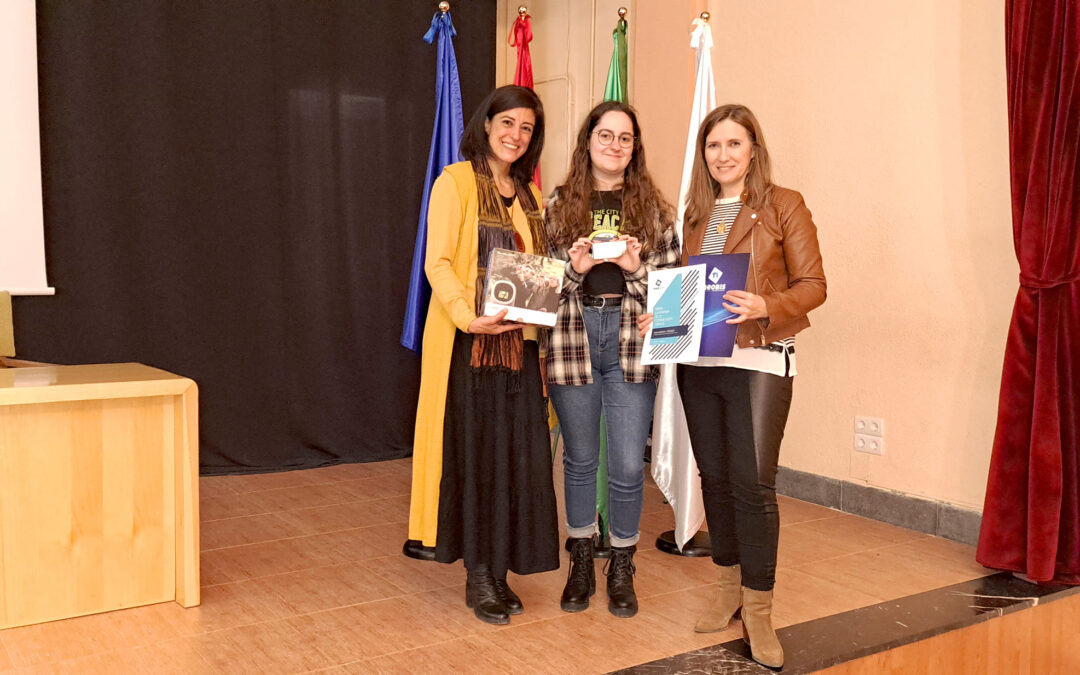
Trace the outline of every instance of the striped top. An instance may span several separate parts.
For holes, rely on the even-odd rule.
[[[726,366],[757,370],[783,376],[796,374],[794,353],[795,337],[792,336],[763,347],[743,349],[736,345],[732,357],[702,357],[693,365],[704,366]],[[717,255],[723,253],[731,227],[742,207],[742,203],[739,197],[717,199],[708,223],[701,250],[701,255]]]
[[[708,228],[705,234],[701,250],[701,255],[715,255],[722,254],[732,225],[743,205],[739,197],[718,200],[713,210],[708,223]]]

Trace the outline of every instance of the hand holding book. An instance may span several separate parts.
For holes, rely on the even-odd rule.
[[[505,309],[496,314],[491,316],[480,316],[472,320],[467,327],[467,332],[473,334],[498,334],[514,330],[519,330],[523,328],[524,324],[516,322],[508,322],[504,320],[509,310]]]
[[[725,309],[738,315],[734,318],[726,320],[726,324],[739,324],[747,320],[768,318],[768,313],[764,297],[742,290],[730,290],[723,296]]]
[[[653,322],[653,313],[643,313],[638,316],[637,323],[637,327],[640,337],[644,338]]]

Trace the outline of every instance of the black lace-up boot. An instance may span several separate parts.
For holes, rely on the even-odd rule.
[[[519,597],[509,586],[505,576],[495,579],[495,587],[499,598],[503,603],[507,610],[508,614],[513,615],[521,614],[524,610],[523,605]]]
[[[477,618],[487,623],[501,625],[509,623],[509,614],[505,605],[499,596],[493,576],[487,568],[480,568],[473,570],[467,570],[466,603],[467,607],[472,608]]]
[[[609,599],[609,611],[617,617],[626,618],[634,616],[639,608],[633,584],[633,579],[636,569],[632,560],[637,547],[633,545],[628,547],[611,547],[612,555],[604,569],[607,576],[607,588]]]
[[[595,577],[593,537],[572,538],[570,550],[570,567],[567,580],[561,596],[561,608],[568,612],[580,612],[588,608],[590,598],[595,592]]]

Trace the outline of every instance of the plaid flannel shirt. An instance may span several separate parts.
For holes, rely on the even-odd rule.
[[[582,285],[584,277],[575,271],[569,261],[567,249],[550,250],[549,256],[566,261],[565,278],[555,326],[551,330],[546,365],[547,383],[562,385],[582,385],[592,383],[590,353],[587,335],[583,320]],[[624,272],[625,290],[621,306],[619,358],[625,382],[638,382],[657,381],[659,368],[641,364],[642,339],[637,332],[637,317],[647,309],[647,277],[650,270],[678,266],[680,262],[680,245],[673,227],[666,232],[658,249],[652,251],[642,261],[641,267],[634,273]]]

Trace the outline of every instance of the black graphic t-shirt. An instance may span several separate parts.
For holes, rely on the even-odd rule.
[[[592,230],[589,237],[595,241],[602,241],[616,238],[625,232],[622,226],[622,189],[613,191],[593,191],[591,202]],[[625,282],[621,268],[611,262],[603,262],[595,265],[584,278],[582,289],[586,295],[623,295],[625,286]]]

